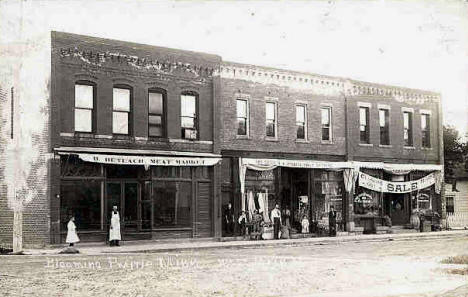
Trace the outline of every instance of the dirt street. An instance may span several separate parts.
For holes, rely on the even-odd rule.
[[[468,254],[468,238],[457,238],[424,240],[346,243],[321,245],[219,249],[162,253],[132,254],[114,254],[95,256],[78,255],[30,256],[0,256],[0,295],[6,296],[198,296],[407,296],[465,296],[468,279],[466,275],[449,274],[448,269],[464,267],[463,265],[443,264],[439,262],[448,256]]]

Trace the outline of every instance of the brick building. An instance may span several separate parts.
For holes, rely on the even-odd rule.
[[[332,204],[338,212],[338,225],[342,232],[375,232],[386,214],[397,224],[408,225],[412,209],[435,209],[444,216],[443,197],[432,183],[423,191],[399,193],[376,192],[361,186],[357,179],[358,174],[366,173],[380,181],[394,182],[415,180],[442,171],[440,95],[429,92],[373,84],[346,79],[221,61],[219,56],[57,32],[52,32],[39,56],[49,53],[37,90],[42,94],[40,105],[17,116],[19,123],[31,128],[26,135],[36,135],[35,128],[41,137],[33,136],[38,179],[25,179],[25,186],[34,185],[34,203],[26,205],[23,221],[25,245],[64,242],[68,218],[74,214],[81,241],[104,241],[108,230],[110,208],[115,205],[121,210],[123,239],[202,237],[222,237],[223,209],[230,201],[236,213],[257,208],[267,213],[275,203],[290,209],[292,227],[299,230],[301,217],[309,217],[316,233],[326,226],[326,214]],[[8,198],[0,201],[0,243],[8,245],[11,241],[12,207],[12,183],[0,169],[1,195]],[[18,151],[9,139],[9,129],[2,129],[0,149],[17,155]],[[1,107],[11,106],[10,85],[2,81]],[[1,127],[7,127],[15,121],[4,108]],[[35,121],[28,124],[26,115],[34,117]]]

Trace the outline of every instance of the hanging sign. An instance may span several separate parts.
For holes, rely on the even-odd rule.
[[[196,157],[175,157],[153,156],[139,156],[117,155],[88,154],[87,154],[79,154],[78,157],[84,161],[91,162],[108,164],[127,165],[142,165],[146,167],[149,166],[210,166],[214,165],[220,161],[220,158]]]
[[[405,182],[397,182],[385,181],[371,176],[362,172],[359,172],[359,186],[375,191],[379,192],[394,193],[408,193],[414,191],[423,189],[429,187],[435,183],[435,175],[436,174],[432,173],[418,180]]]
[[[354,168],[349,162],[330,162],[326,161],[306,160],[300,160],[278,159],[264,159],[246,158],[242,158],[242,164],[250,167],[248,168],[256,170],[255,166],[258,166],[259,168],[268,167],[279,167],[302,168],[325,169],[331,169]]]
[[[363,204],[370,203],[371,203],[373,199],[371,195],[367,193],[361,193],[354,198],[354,202],[361,203],[365,203]]]

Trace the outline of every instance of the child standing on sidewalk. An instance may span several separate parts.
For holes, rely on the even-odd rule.
[[[76,226],[74,223],[74,216],[72,215],[67,225],[67,232],[66,243],[69,243],[69,246],[74,246],[74,243],[76,243],[80,241],[76,231]]]

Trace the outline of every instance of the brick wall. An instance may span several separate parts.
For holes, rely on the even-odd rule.
[[[343,156],[345,155],[345,124],[344,101],[338,96],[324,96],[315,94],[311,91],[305,91],[272,84],[263,84],[241,79],[231,79],[223,78],[220,103],[222,118],[221,149],[258,152],[276,152],[321,155],[325,154]],[[243,96],[248,96],[250,111],[250,134],[248,139],[237,137],[237,123],[236,102],[239,92]],[[270,97],[277,98],[277,141],[269,141],[266,136],[265,101]],[[320,108],[322,104],[332,105],[332,130],[333,140],[331,144],[323,144],[321,138],[321,119]],[[295,103],[307,104],[307,141],[296,141],[296,114]]]
[[[191,151],[209,152],[213,150],[213,85],[211,72],[220,60],[218,56],[103,39],[64,33],[53,32],[53,51],[54,91],[53,100],[58,112],[54,114],[60,129],[56,130],[54,143],[69,146],[88,146]],[[79,79],[90,81],[96,84],[97,97],[95,109],[96,115],[96,131],[94,137],[82,137],[74,134],[74,84]],[[133,126],[128,137],[112,137],[112,89],[115,84],[124,84],[132,87],[132,109],[131,120]],[[148,139],[148,91],[151,87],[165,90],[167,94],[166,101],[166,137],[162,139]],[[191,91],[198,94],[198,125],[199,131],[198,141],[177,141],[181,138],[180,115],[180,94],[185,91]],[[174,138],[176,141],[167,141]]]
[[[391,163],[436,163],[439,159],[439,146],[438,115],[437,104],[429,102],[419,103],[413,103],[406,101],[400,102],[389,96],[355,96],[348,99],[349,150],[350,157],[355,160],[366,161],[385,161]],[[359,103],[371,103],[369,111],[370,145],[361,145],[359,131]],[[389,107],[389,120],[390,146],[380,146],[380,139],[379,112],[379,105],[385,105]],[[411,108],[414,110],[413,115],[413,148],[405,148],[403,136],[403,113],[402,108]],[[430,119],[431,145],[430,149],[422,148],[421,121],[421,110],[427,110],[431,111]]]

